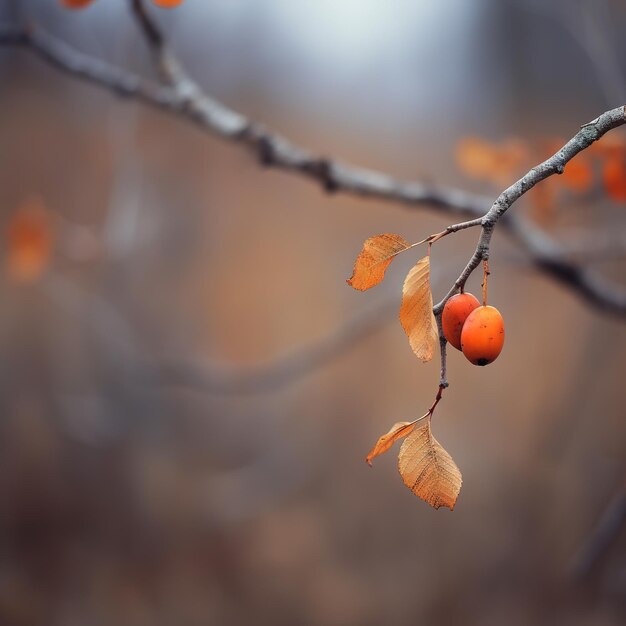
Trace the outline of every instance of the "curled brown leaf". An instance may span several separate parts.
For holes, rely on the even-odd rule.
[[[373,448],[371,449],[366,458],[368,465],[372,466],[372,461],[373,459],[389,450],[397,440],[410,434],[414,428],[418,420],[415,420],[411,422],[396,422],[387,433],[379,437],[379,438]]]

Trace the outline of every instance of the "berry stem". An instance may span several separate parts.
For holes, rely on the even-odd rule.
[[[483,279],[482,286],[483,306],[487,306],[488,277],[490,273],[488,260],[483,260]]]
[[[442,385],[438,386],[438,391],[432,406],[428,410],[424,417],[432,418],[436,407],[441,400],[442,399],[443,391],[446,388]]]

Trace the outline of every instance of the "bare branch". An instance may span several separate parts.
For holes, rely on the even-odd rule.
[[[160,85],[78,51],[32,24],[29,28],[8,27],[0,28],[0,45],[24,45],[43,59],[67,73],[107,88],[119,95],[135,98],[199,124],[204,130],[221,137],[240,142],[247,146],[264,165],[299,173],[319,183],[328,191],[340,191],[355,195],[387,200],[409,205],[430,205],[444,208],[448,213],[474,218],[482,215],[491,200],[454,189],[397,180],[385,174],[317,156],[221,104],[201,91],[199,87],[184,74],[176,73],[175,86]]]
[[[626,114],[624,105],[604,113],[592,121],[583,125],[577,134],[552,156],[532,169],[515,183],[502,192],[482,219],[481,234],[476,248],[467,265],[444,298],[434,308],[435,315],[440,316],[447,300],[462,289],[470,275],[483,260],[488,260],[492,234],[497,223],[505,214],[514,202],[540,182],[553,175],[563,173],[565,165],[577,154],[602,137],[605,133],[626,123]],[[602,287],[589,280],[583,269],[573,265],[564,258],[559,246],[545,236],[539,236],[536,230],[518,219],[510,220],[508,225],[513,232],[518,235],[536,259],[538,265],[565,283],[578,287],[589,299],[597,304],[604,301],[607,295]],[[620,294],[620,297],[605,303],[607,308],[614,307],[618,310],[626,306],[626,294]]]
[[[163,37],[140,0],[131,0],[133,10],[158,67],[169,84],[161,85],[79,52],[35,26],[0,28],[0,44],[25,46],[59,69],[88,81],[105,87],[122,96],[132,97],[194,122],[210,133],[243,144],[265,165],[300,174],[322,185],[324,189],[414,206],[429,206],[447,214],[455,214],[470,218],[467,222],[447,227],[445,234],[487,222],[480,237],[490,238],[494,223],[503,216],[501,223],[527,251],[538,268],[577,292],[599,309],[626,316],[626,292],[573,262],[558,243],[524,219],[504,214],[509,205],[536,183],[559,170],[575,154],[608,130],[594,136],[607,118],[622,108],[604,114],[582,129],[564,154],[552,164],[558,169],[552,171],[548,160],[502,194],[487,214],[483,215],[491,201],[485,197],[446,187],[397,180],[388,175],[315,155],[225,106],[204,93],[194,81],[189,78],[165,44]],[[474,256],[450,292],[438,306],[440,310],[447,298],[458,290],[482,259],[481,253]],[[516,185],[522,193],[513,198]],[[584,137],[589,142],[583,146],[580,142]]]

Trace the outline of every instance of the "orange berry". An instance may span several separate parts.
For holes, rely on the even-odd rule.
[[[494,361],[499,355],[502,349],[504,341],[504,325],[502,316],[496,308],[491,306],[479,306],[467,317],[461,333],[461,340],[462,350],[467,359],[475,365],[484,366]]]
[[[173,8],[181,4],[183,0],[152,0],[154,4],[163,8]]]
[[[84,8],[93,2],[93,0],[60,0],[60,4],[66,8],[73,9],[79,9]]]
[[[448,342],[457,349],[461,351],[461,332],[466,319],[473,310],[480,306],[480,303],[476,297],[469,293],[461,293],[451,297],[445,304],[442,315],[442,323],[444,335]]]

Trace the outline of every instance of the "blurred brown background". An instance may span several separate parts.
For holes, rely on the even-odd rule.
[[[28,52],[3,47],[0,51],[0,209],[5,229],[19,206],[36,194],[54,216],[54,252],[38,280],[17,281],[6,271],[0,279],[0,619],[1,625],[197,625],[626,624],[626,534],[619,513],[626,477],[625,321],[593,311],[574,294],[533,270],[523,252],[500,231],[494,236],[490,298],[507,319],[507,343],[499,360],[487,369],[472,367],[456,352],[449,356],[450,387],[434,419],[434,432],[463,471],[464,486],[455,511],[433,510],[406,490],[395,469],[396,448],[368,469],[362,459],[375,440],[395,421],[414,419],[433,401],[439,364],[421,365],[412,354],[396,316],[403,277],[415,258],[399,258],[383,285],[363,295],[344,285],[363,239],[379,232],[398,232],[414,242],[456,220],[436,212],[325,194],[306,180],[261,167],[240,147],[220,141],[188,123],[63,75]],[[454,146],[463,136],[478,135],[495,142],[518,136],[538,147],[546,137],[570,137],[582,123],[624,102],[626,9],[622,2],[573,2],[377,0],[188,0],[173,12],[150,7],[191,74],[214,96],[313,150],[410,179],[434,181],[496,196],[499,189],[464,177],[454,163]],[[29,17],[85,52],[152,76],[146,47],[122,0],[98,0],[85,11],[64,11],[55,0],[3,1],[0,17],[4,23]],[[580,196],[564,192],[544,226],[561,239],[626,232],[625,208],[596,191]],[[475,231],[449,236],[433,250],[435,297],[443,295],[474,249]],[[330,346],[360,323],[364,331],[305,373],[297,368],[319,342]],[[617,281],[624,276],[624,260],[595,246],[593,266]],[[606,546],[593,544],[602,515],[616,515],[619,523]],[[512,210],[533,214],[526,199]]]

